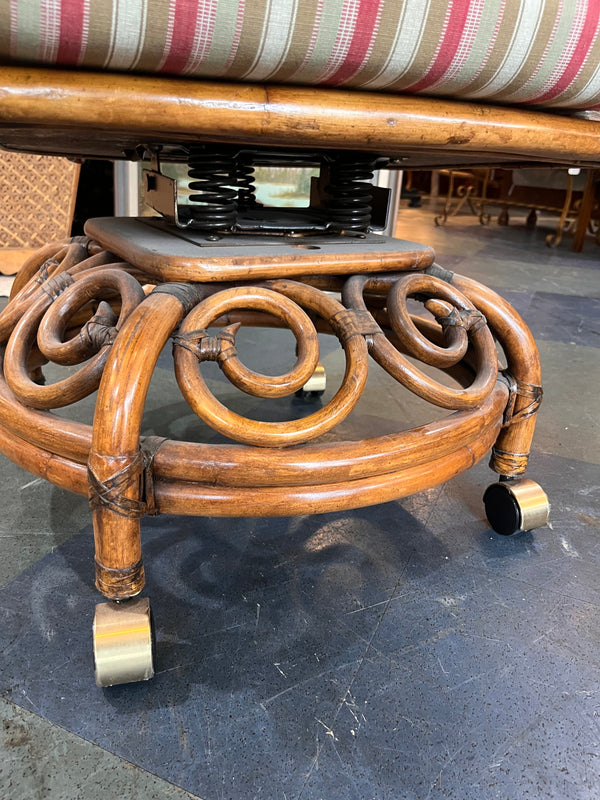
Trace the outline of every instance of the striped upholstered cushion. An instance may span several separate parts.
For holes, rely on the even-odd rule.
[[[174,74],[202,78],[337,86],[559,107],[588,108],[600,105],[600,0],[0,0],[0,60],[88,67],[114,70]]]

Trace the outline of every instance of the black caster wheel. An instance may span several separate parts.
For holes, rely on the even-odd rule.
[[[525,531],[546,525],[549,517],[549,503],[546,494],[538,484],[529,479],[524,478],[519,480],[498,482],[489,486],[485,492],[483,498],[488,522],[494,531],[503,535],[511,535],[520,531]]]
[[[146,597],[120,602],[109,602],[96,605],[93,632],[95,675],[97,685],[103,687],[148,680],[154,677],[152,624],[149,601]]]
[[[296,392],[296,397],[307,399],[320,397],[324,394],[326,387],[326,375],[324,366],[319,362],[312,376],[302,388]]]

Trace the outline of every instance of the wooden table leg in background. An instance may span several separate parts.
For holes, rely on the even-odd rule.
[[[574,238],[573,249],[574,252],[582,252],[585,237],[590,220],[594,204],[595,184],[600,176],[600,170],[587,170],[587,177],[580,209],[578,216]]]

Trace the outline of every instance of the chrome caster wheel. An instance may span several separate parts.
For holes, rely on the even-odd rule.
[[[154,676],[152,626],[149,601],[147,598],[137,598],[129,601],[101,603],[96,606],[93,628],[95,675],[97,685],[103,687],[139,681],[148,680]]]
[[[326,375],[324,366],[320,363],[319,363],[310,379],[307,382],[296,394],[299,397],[307,398],[314,397],[319,397],[324,394],[326,387]]]
[[[532,480],[524,478],[512,481],[504,481],[492,484],[487,489],[483,498],[488,521],[493,530],[502,535],[511,535],[519,531],[525,531],[546,525],[548,521],[550,508],[547,496],[541,487]]]

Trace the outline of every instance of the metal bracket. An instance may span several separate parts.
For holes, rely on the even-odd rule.
[[[143,170],[145,202],[162,216],[168,223],[184,230],[194,223],[193,217],[182,218],[179,213],[178,192],[177,181],[161,173],[157,155],[153,159],[153,170]],[[281,216],[281,209],[266,208],[259,216],[251,213],[241,217],[238,221],[238,227],[242,230],[257,232],[282,232]],[[386,225],[390,201],[390,190],[382,187],[371,186],[371,230],[383,230]],[[308,214],[311,209],[301,209],[305,214],[296,214],[293,220],[290,219],[288,224],[291,230],[314,233],[327,231],[328,225]],[[289,214],[289,209],[283,210]]]
[[[145,170],[143,173],[145,189],[145,202],[149,205],[171,224],[181,229],[187,228],[191,224],[192,218],[182,222],[179,216],[178,207],[178,198],[177,181],[154,170]]]
[[[372,207],[370,229],[375,230],[385,230],[390,209],[391,189],[378,186],[373,186],[371,190],[371,205]]]

